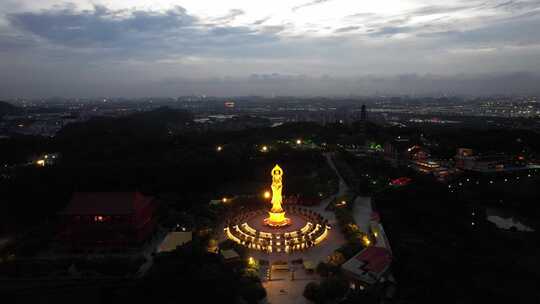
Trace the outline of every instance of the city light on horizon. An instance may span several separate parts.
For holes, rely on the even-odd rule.
[[[0,2],[0,187],[3,209],[0,224],[0,276],[3,299],[34,303],[186,303],[427,303],[510,302],[537,303],[539,282],[540,173],[540,0],[387,0],[369,1],[317,0],[258,1],[88,0],[5,0]]]

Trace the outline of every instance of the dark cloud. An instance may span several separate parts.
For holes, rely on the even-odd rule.
[[[17,29],[33,35],[54,44],[77,48],[114,49],[125,52],[124,57],[131,54],[172,53],[191,53],[218,46],[226,48],[255,43],[262,43],[276,40],[277,28],[269,28],[260,32],[245,26],[228,26],[224,23],[216,24],[204,24],[196,17],[190,14],[183,8],[178,6],[172,9],[162,12],[152,12],[137,10],[128,10],[114,11],[102,6],[95,6],[93,10],[77,11],[72,7],[27,13],[9,14],[8,19],[12,26]],[[244,13],[240,10],[231,10],[230,14],[224,17],[222,21],[230,20]]]
[[[216,36],[221,37],[223,37],[231,35],[245,35],[254,34],[257,32],[256,31],[248,27],[214,27],[210,29],[210,32]]]
[[[253,25],[261,25],[263,24],[271,18],[269,17],[267,17],[262,19],[256,20],[254,23],[253,21]]]
[[[8,20],[14,27],[31,33],[54,43],[71,46],[80,47],[94,46],[111,47],[119,46],[123,44],[131,45],[139,39],[144,40],[156,35],[160,36],[165,33],[187,27],[192,25],[197,21],[195,17],[188,15],[185,9],[181,7],[176,7],[161,13],[152,13],[144,11],[132,11],[127,18],[120,15],[124,11],[113,11],[101,6],[95,6],[94,10],[78,12],[71,8],[66,8],[59,10],[48,10],[35,13],[8,14]]]
[[[284,25],[276,25],[270,26],[270,25],[268,26],[263,26],[262,29],[263,32],[271,33],[276,34],[286,30],[288,27]]]
[[[16,51],[21,49],[25,49],[31,47],[36,46],[37,42],[30,38],[23,35],[17,35],[5,33],[0,33],[0,52],[5,51]]]
[[[440,5],[435,5],[425,6],[420,8],[413,11],[408,15],[412,16],[424,16],[440,14],[447,14],[471,9],[478,8],[482,7],[482,5],[468,4],[470,5],[458,5],[454,6]]]
[[[245,12],[243,10],[239,9],[231,9],[227,14],[221,17],[217,18],[214,19],[215,22],[222,23],[228,23],[232,21],[237,18],[237,17],[245,14]]]
[[[301,9],[318,5],[328,2],[333,1],[331,0],[312,0],[312,1],[296,6],[292,8],[292,11],[296,11]]]
[[[336,33],[343,33],[347,32],[356,31],[361,28],[358,26],[346,26],[348,27],[343,27],[339,28],[334,31]]]
[[[423,37],[444,39],[448,43],[452,43],[458,45],[466,44],[471,45],[511,46],[520,45],[533,45],[540,44],[540,31],[536,30],[540,27],[540,16],[533,18],[528,18],[512,19],[492,25],[470,30],[457,30],[422,33],[417,34],[419,37]]]
[[[390,26],[389,26],[381,28],[368,30],[369,34],[369,36],[374,37],[390,37],[398,34],[405,33],[409,33],[414,31],[415,27],[404,26],[400,27]]]
[[[368,18],[372,18],[377,16],[377,15],[373,13],[363,12],[359,12],[361,13],[357,13],[350,15],[349,15],[344,18],[352,19],[359,18],[363,19]]]
[[[211,20],[198,18],[181,7],[159,12],[133,9],[113,10],[101,5],[81,11],[74,5],[64,5],[41,11],[7,13],[7,25],[0,27],[0,92],[35,96],[58,95],[126,95],[130,96],[161,95],[173,96],[194,93],[217,95],[279,94],[292,95],[343,95],[352,94],[440,92],[474,94],[508,92],[533,92],[533,83],[540,83],[538,74],[503,74],[509,71],[540,71],[540,10],[533,8],[540,5],[539,1],[490,1],[483,3],[472,0],[456,6],[433,5],[389,17],[361,11],[345,17],[341,27],[312,21],[295,27],[294,23],[272,24],[267,17],[244,26],[231,26],[230,22],[245,12],[233,9],[225,16]],[[355,77],[369,72],[384,75],[398,75],[405,72],[418,73],[399,76]],[[440,14],[442,18],[431,17],[429,22],[419,23],[412,18]],[[322,4],[327,1],[307,1],[303,7]],[[480,9],[489,9],[490,15],[478,14]],[[442,73],[448,76],[425,75],[421,73]],[[209,77],[215,75],[232,75],[232,77]],[[334,77],[316,77],[325,73]],[[448,75],[462,72],[466,74],[455,76]],[[408,34],[397,40],[398,34]],[[464,14],[452,15],[463,10]],[[281,71],[276,73],[260,71]]]
[[[540,8],[540,2],[536,1],[507,1],[500,3],[496,4],[491,8],[497,9],[501,9],[511,11],[533,10],[536,9]]]

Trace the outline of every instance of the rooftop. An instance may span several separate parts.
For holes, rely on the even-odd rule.
[[[390,253],[387,249],[379,247],[367,247],[342,265],[343,269],[361,281],[370,284],[376,283],[384,274],[391,264],[392,258]]]
[[[185,244],[191,241],[192,239],[192,232],[169,232],[163,241],[159,246],[157,252],[159,253],[166,252],[170,252],[176,250],[176,248]]]
[[[233,249],[229,249],[227,250],[223,250],[222,249],[221,254],[224,258],[226,260],[238,258],[240,257],[238,253]]]

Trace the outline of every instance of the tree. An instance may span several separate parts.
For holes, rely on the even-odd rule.
[[[303,294],[304,297],[309,300],[317,303],[321,302],[320,295],[320,287],[318,283],[314,282],[309,282],[305,287]]]
[[[328,257],[328,263],[334,266],[338,266],[344,263],[346,260],[344,256],[341,252],[337,251],[335,251],[329,256]]]
[[[249,303],[256,303],[266,297],[266,291],[262,285],[256,273],[251,272],[246,272],[244,276],[240,279],[239,286],[239,292],[242,298],[246,300]]]
[[[323,262],[321,262],[317,265],[316,269],[316,273],[323,277],[324,277],[328,276],[329,268],[327,264]]]
[[[340,299],[344,297],[348,289],[348,284],[347,280],[343,278],[338,276],[333,276],[335,277],[330,277],[322,281],[320,285],[319,294],[321,298],[325,301],[334,300]]]

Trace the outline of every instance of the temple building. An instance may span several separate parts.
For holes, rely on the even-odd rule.
[[[155,207],[154,199],[137,192],[74,192],[68,207],[60,214],[62,225],[59,239],[71,247],[76,248],[101,247],[118,248],[135,247],[141,244],[149,238],[153,232],[155,227],[154,215]]]
[[[387,276],[390,272],[390,267],[392,260],[392,256],[389,250],[383,247],[371,246],[364,249],[346,262],[341,267],[347,277],[357,286],[362,286],[362,289],[372,286],[380,282],[384,282]]]

